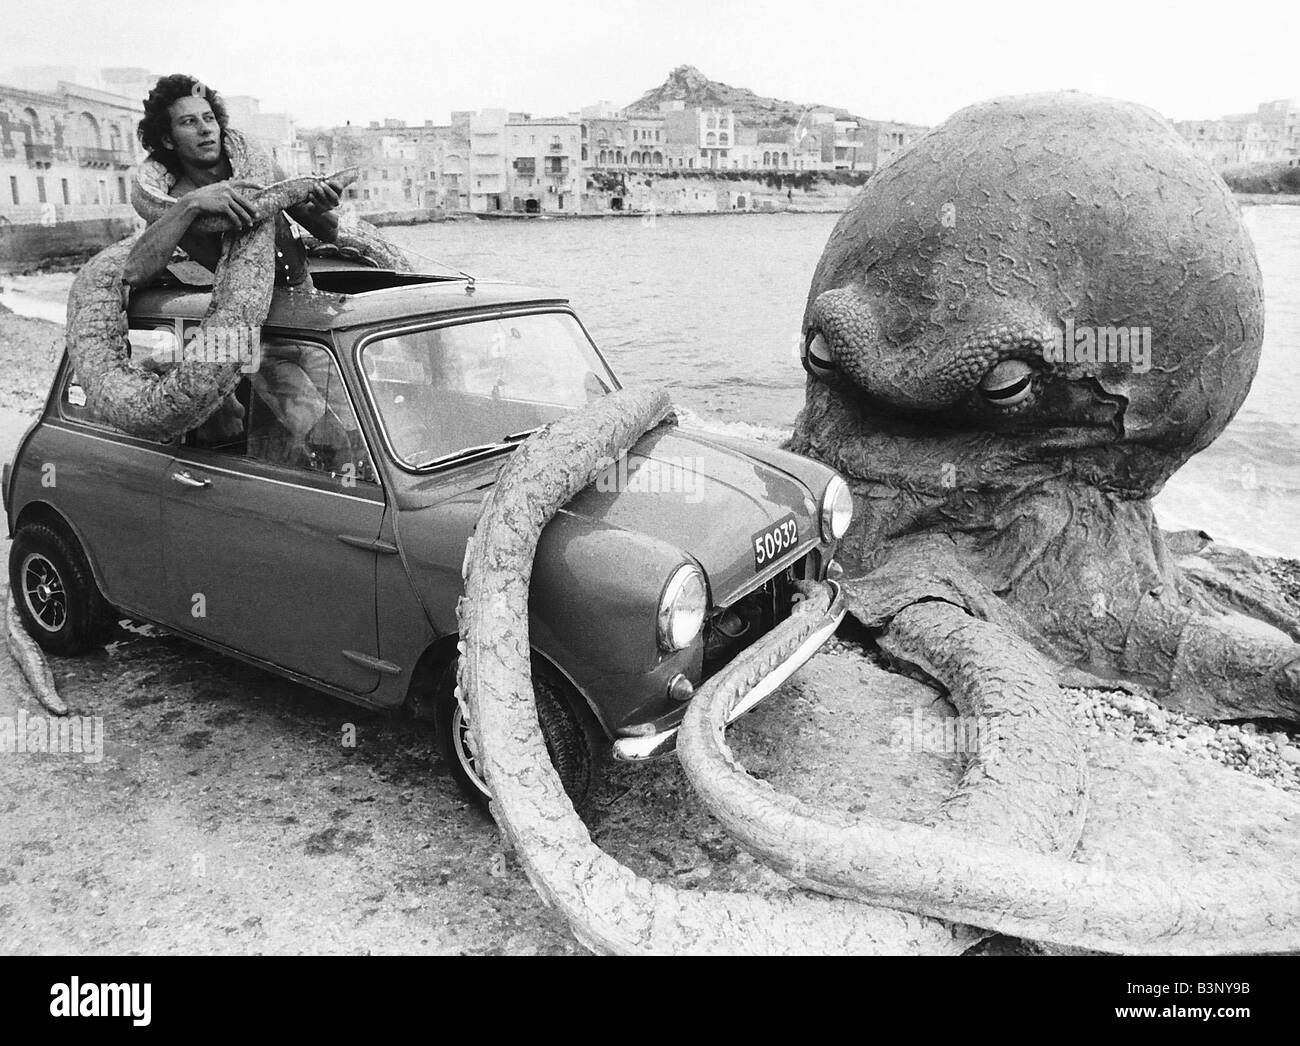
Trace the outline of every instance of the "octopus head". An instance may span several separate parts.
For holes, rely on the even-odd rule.
[[[999,99],[966,108],[929,133],[874,176],[834,231],[816,270],[802,327],[810,409],[821,398],[852,414],[858,437],[868,443],[878,434],[942,443],[946,456],[977,455],[988,482],[1060,473],[1063,459],[1086,481],[1131,497],[1149,497],[1176,468],[1220,433],[1244,399],[1257,365],[1263,330],[1262,282],[1249,236],[1225,185],[1161,116],[1132,104],[1068,93]]]

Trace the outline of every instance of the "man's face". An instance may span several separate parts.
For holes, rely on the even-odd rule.
[[[163,141],[170,145],[183,163],[202,168],[215,166],[222,160],[221,129],[207,99],[201,96],[189,95],[175,101],[169,108],[172,132]]]

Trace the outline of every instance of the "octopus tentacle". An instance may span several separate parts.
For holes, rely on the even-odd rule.
[[[69,708],[59,695],[47,662],[39,648],[23,627],[14,604],[13,596],[11,591],[6,597],[4,633],[6,647],[12,658],[21,670],[38,702],[53,714],[61,716],[68,714]]]
[[[1126,640],[1140,655],[1144,669],[1157,677],[1156,697],[1163,703],[1211,719],[1282,717],[1300,721],[1300,645],[1284,637],[1273,638],[1248,632],[1232,621],[1161,601],[1156,593],[1140,604]]]
[[[1083,769],[1076,736],[1048,670],[1021,641],[945,602],[926,602],[904,609],[890,624],[894,649],[947,684],[962,714],[993,712],[993,737],[1013,740],[996,757],[971,764],[957,792],[925,826],[845,815],[806,804],[748,776],[724,743],[725,717],[738,689],[730,666],[696,694],[679,733],[678,754],[706,805],[742,846],[807,888],[1060,945],[1130,954],[1198,954],[1294,950],[1300,946],[1300,908],[1289,873],[1279,868],[1251,869],[1189,865],[1156,877],[1125,871],[1098,882],[1090,866],[1067,860],[1084,812]],[[1045,800],[1058,817],[1040,816],[1028,803]],[[1041,737],[1054,747],[1048,753],[1027,750]],[[1035,725],[1021,722],[1045,709],[1055,709]],[[1008,699],[996,681],[1005,679],[1012,696]],[[1056,852],[1033,852],[1025,846],[1036,844]]]

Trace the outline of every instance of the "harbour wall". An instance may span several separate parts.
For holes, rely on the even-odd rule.
[[[41,269],[62,269],[76,267],[106,246],[134,233],[142,223],[132,213],[68,219],[51,222],[16,222],[0,216],[0,272],[25,272]]]

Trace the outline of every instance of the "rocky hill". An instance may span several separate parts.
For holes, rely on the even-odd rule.
[[[763,127],[778,127],[796,124],[804,113],[813,109],[832,109],[843,113],[838,107],[782,100],[759,95],[747,88],[739,88],[711,80],[693,66],[681,65],[671,72],[663,84],[648,91],[626,108],[628,112],[634,114],[659,112],[660,102],[682,100],[689,107],[712,107],[732,110],[738,122]]]

